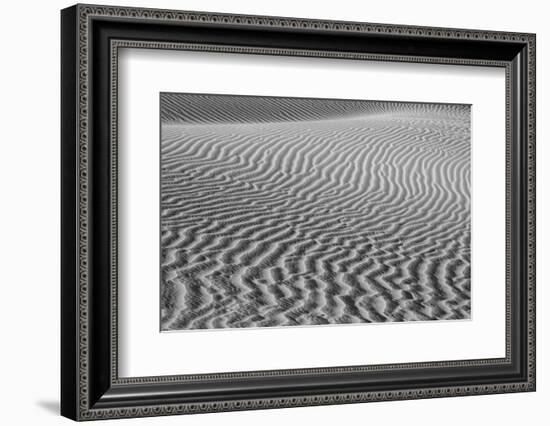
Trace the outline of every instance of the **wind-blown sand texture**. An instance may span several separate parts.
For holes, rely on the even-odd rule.
[[[435,320],[468,319],[471,311],[470,266],[470,105],[445,104],[161,93],[161,330],[179,330]]]

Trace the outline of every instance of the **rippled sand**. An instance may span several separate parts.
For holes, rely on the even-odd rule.
[[[162,94],[161,106],[161,330],[175,330],[337,324],[401,321],[469,319],[471,309],[470,274],[470,107],[466,105],[183,94]]]

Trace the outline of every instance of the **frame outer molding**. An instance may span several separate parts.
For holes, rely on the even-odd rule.
[[[62,256],[64,265],[62,269],[62,346],[62,414],[75,420],[83,420],[164,415],[349,403],[373,401],[396,400],[513,392],[535,390],[535,136],[535,106],[536,98],[535,51],[536,39],[535,34],[365,23],[180,11],[122,7],[111,7],[81,4],[62,10],[62,50],[66,60],[62,64],[62,182]],[[525,133],[527,137],[527,190],[526,194],[528,243],[526,248],[527,290],[527,380],[523,382],[473,386],[458,386],[374,392],[338,393],[311,396],[219,401],[198,404],[188,403],[167,404],[129,408],[94,408],[90,400],[89,377],[89,235],[89,104],[89,40],[90,21],[92,17],[134,19],[145,21],[168,21],[186,23],[203,23],[271,28],[408,36],[457,40],[503,41],[523,44],[527,71],[527,110]],[[68,105],[76,105],[77,112],[70,115]],[[78,326],[66,324],[73,319]],[[67,355],[68,351],[74,353],[73,357]],[[74,346],[67,343],[74,340]]]

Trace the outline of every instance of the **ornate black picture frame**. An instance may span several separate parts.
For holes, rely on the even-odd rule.
[[[298,19],[86,5],[76,5],[61,12],[62,89],[61,148],[62,233],[61,334],[61,414],[75,420],[86,420],[377,401],[528,391],[535,391],[535,34]],[[121,47],[156,49],[176,49],[284,56],[297,56],[503,67],[506,72],[506,201],[506,354],[505,358],[362,366],[328,366],[321,368],[173,376],[120,378],[118,374],[117,281],[117,54]]]

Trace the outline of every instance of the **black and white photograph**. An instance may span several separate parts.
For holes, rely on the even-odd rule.
[[[550,257],[550,120],[550,30],[546,2],[395,0],[378,2],[293,0],[106,0],[77,3],[67,0],[2,2],[2,36],[0,180],[1,327],[0,424],[8,426],[66,426],[74,422],[111,426],[353,426],[357,424],[421,426],[545,426],[550,398]]]
[[[550,225],[549,120],[550,29],[544,2],[464,1],[444,4],[435,0],[371,2],[294,0],[108,0],[86,3],[29,0],[2,4],[2,142],[0,146],[1,218],[2,425],[55,426],[84,421],[104,425],[275,426],[285,425],[346,426],[358,423],[417,426],[545,425],[550,397],[550,285]]]
[[[471,105],[463,104],[180,93],[160,93],[160,303],[161,331],[422,321],[467,320],[471,317],[471,125]]]

